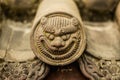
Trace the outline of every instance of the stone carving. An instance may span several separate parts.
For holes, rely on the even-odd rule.
[[[23,0],[0,0],[0,16],[0,31],[0,79],[3,80],[43,80],[49,71],[47,64],[54,66],[58,66],[58,68],[69,64],[73,62],[79,58],[78,62],[81,70],[82,70],[83,74],[91,80],[120,80],[120,23],[120,3],[118,4],[118,0],[80,0],[31,0],[27,1]],[[85,37],[84,28],[86,33],[87,39],[87,43],[86,52],[82,55],[85,48],[86,41]],[[39,2],[41,2],[40,6],[38,9],[35,19],[33,20],[36,10],[38,6]],[[72,71],[72,69],[64,69],[60,72],[67,72]],[[32,28],[31,39],[31,43],[29,38],[31,30]],[[74,1],[78,4],[79,11]],[[83,16],[81,21],[80,13]],[[31,27],[33,21],[33,25],[31,29],[30,25]],[[31,44],[32,50],[31,51],[30,45]],[[116,10],[117,3],[118,5]]]
[[[40,49],[37,51],[37,55],[41,58],[43,58],[43,60],[47,60],[47,63],[51,64],[51,62],[54,64],[58,63],[62,64],[66,63],[66,61],[69,63],[81,54],[79,51],[81,50],[81,44],[82,46],[81,39],[81,31],[80,26],[77,19],[71,17],[66,15],[63,15],[64,17],[61,16],[61,13],[60,15],[59,14],[55,14],[45,17],[42,18],[40,23],[38,24],[38,28],[36,28],[36,30],[34,32],[35,43],[33,44],[36,44],[36,48]]]
[[[78,9],[73,0],[32,0],[28,1],[22,0],[0,0],[0,14],[3,14],[0,19],[1,34],[0,35],[0,80],[43,80],[46,76],[49,71],[49,66],[46,64],[55,65],[55,66],[62,65],[66,65],[71,63],[78,59],[81,55],[85,48],[86,41],[85,40],[85,36],[84,32],[81,18],[80,18]],[[38,12],[34,21],[33,20],[37,8],[40,1],[42,1],[38,10]],[[33,50],[33,51],[32,51],[30,47],[30,34],[32,29],[34,30],[33,31],[31,37],[31,43]],[[31,27],[32,23],[33,21],[33,28],[32,28]],[[47,64],[44,63],[45,61]],[[32,53],[34,52],[35,54]],[[38,58],[35,57],[37,56]]]
[[[91,80],[120,80],[120,61],[116,60],[108,60],[100,59],[93,57],[92,56],[88,54],[84,54],[80,60],[79,58],[80,67],[82,71],[85,75],[86,76]]]
[[[116,10],[113,5],[112,9],[113,7],[115,10],[116,11],[111,11],[116,15],[115,16],[110,14],[112,12],[109,10],[108,9],[110,8],[106,8],[106,9],[108,12],[107,13],[113,17],[114,17],[114,19],[110,17],[109,18],[105,20],[103,19],[96,21],[90,20],[84,21],[84,25],[86,33],[87,39],[87,47],[86,51],[83,56],[79,60],[80,68],[85,75],[87,77],[91,80],[120,80],[120,47],[120,32],[119,19],[119,15],[120,3],[119,3]],[[101,12],[99,15],[99,16],[102,15],[106,18],[104,10],[101,10],[102,14]],[[100,11],[99,9],[95,9],[99,12]]]
[[[2,25],[2,33],[0,37],[0,80],[41,80],[46,76],[49,71],[49,67],[44,63],[38,59],[36,59],[36,57],[30,48],[30,35],[31,27],[30,29],[31,24],[30,23],[26,23],[18,22],[10,20],[5,20],[1,23]],[[22,25],[22,29],[21,27]],[[9,37],[6,37],[7,36]]]
[[[63,5],[64,0],[60,0],[59,4],[57,3],[55,4],[58,4],[58,10],[52,11],[53,8],[54,10],[54,7],[51,8],[46,11],[47,10],[44,10],[42,11],[43,7],[42,9],[40,5],[40,10],[42,10],[37,12],[39,13],[36,18],[37,19],[39,19],[38,22],[37,21],[34,27],[33,25],[33,32],[31,36],[31,45],[33,49],[33,51],[37,56],[39,59],[48,64],[57,66],[60,65],[66,65],[71,63],[78,59],[82,53],[84,49],[85,45],[85,38],[83,28],[81,22],[78,15],[77,19],[72,13],[67,12],[68,9],[68,11],[71,10],[73,12],[72,8],[66,8],[66,11],[62,11],[59,7],[60,4]],[[68,0],[68,3],[65,4],[67,4],[71,3],[71,4],[75,5],[72,0]],[[48,3],[50,1],[42,1],[44,2]],[[43,15],[44,14],[40,12],[43,12],[46,14],[43,16],[40,15]],[[57,2],[54,0],[53,0],[53,1]],[[49,4],[50,5],[54,3]],[[47,12],[45,13],[44,11],[45,11]],[[76,6],[75,7],[76,9]],[[58,11],[60,12],[57,12]],[[40,19],[39,17],[40,16]]]
[[[19,0],[0,0],[0,10],[2,13],[0,12],[1,16],[0,14],[0,80],[43,80],[46,76],[49,71],[49,67],[44,63],[38,59],[36,57],[32,51],[30,45],[30,36],[33,19],[34,15],[35,17],[36,9],[39,3],[36,3],[35,1],[37,0],[33,0],[33,2],[31,2],[32,0],[30,2],[22,0],[19,1]],[[25,6],[21,6],[23,7],[20,6],[23,5]],[[8,3],[6,2],[8,1]],[[35,4],[33,3],[35,2]],[[17,4],[18,2],[18,6]],[[25,5],[23,4],[27,4]]]
[[[49,68],[43,63],[39,60],[37,59],[35,59],[35,60],[23,62],[8,62],[6,61],[0,62],[0,80],[42,80],[48,72]]]

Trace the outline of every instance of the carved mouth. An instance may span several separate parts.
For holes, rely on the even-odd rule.
[[[60,55],[65,54],[71,50],[72,48],[73,47],[74,47],[75,42],[74,41],[70,41],[68,45],[67,43],[64,47],[60,48],[53,47],[50,45],[48,44],[51,44],[47,41],[46,40],[45,38],[41,38],[40,41],[41,44],[43,48],[44,48],[50,53],[56,55]]]
[[[80,42],[80,40],[73,40],[75,39],[71,40],[71,41],[67,46],[66,48],[66,46],[60,50],[61,49],[57,50],[53,47],[49,48],[51,46],[47,44],[49,43],[45,43],[47,42],[45,37],[43,35],[40,39],[39,37],[38,44],[38,46],[41,53],[45,55],[46,57],[51,59],[54,60],[62,60],[67,59],[74,55],[76,52],[79,46]]]

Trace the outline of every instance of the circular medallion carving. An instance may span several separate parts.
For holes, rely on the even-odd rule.
[[[65,14],[53,14],[49,15],[42,17],[38,24],[35,26],[31,36],[31,46],[33,50],[33,51],[39,59],[46,63],[50,65],[59,66],[65,65],[69,64],[73,62],[80,57],[84,50],[85,46],[85,37],[83,29],[81,24],[78,19],[73,17],[73,16]]]

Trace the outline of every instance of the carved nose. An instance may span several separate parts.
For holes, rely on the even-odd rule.
[[[52,44],[52,46],[57,48],[64,47],[64,43],[62,39],[60,37],[56,37],[58,38],[55,38]]]

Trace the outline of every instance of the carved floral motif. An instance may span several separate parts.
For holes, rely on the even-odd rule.
[[[45,77],[49,70],[47,66],[39,60],[36,60],[32,61],[28,61],[19,63],[21,62],[17,63],[19,62],[6,62],[4,61],[0,63],[0,80],[41,80]]]
[[[81,58],[80,60],[79,58],[80,68],[85,75],[86,76],[91,80],[120,80],[120,61],[112,60],[108,60],[98,59],[88,54],[84,54]]]

